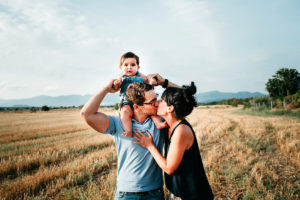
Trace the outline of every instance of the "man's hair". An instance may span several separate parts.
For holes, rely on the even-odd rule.
[[[153,86],[151,86],[151,85],[139,82],[135,82],[135,83],[130,84],[126,90],[126,97],[128,102],[131,107],[135,104],[142,106],[144,104],[145,98],[145,92],[152,90],[153,90]]]
[[[126,58],[135,58],[136,60],[137,65],[139,66],[139,57],[135,54],[131,52],[126,52],[128,53],[123,54],[120,59],[120,65],[121,67],[123,63]]]

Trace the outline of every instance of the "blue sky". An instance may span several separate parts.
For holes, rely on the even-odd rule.
[[[265,83],[279,68],[284,67],[294,68],[300,71],[300,1],[268,0],[264,1],[256,0],[251,1],[215,0],[204,1],[196,0],[185,1],[181,0],[150,0],[144,1],[130,0],[126,1],[78,0],[0,0],[0,99],[27,98],[44,94],[52,96],[75,94],[92,94],[99,90],[110,78],[118,77],[119,71],[118,67],[120,56],[127,51],[134,51],[140,58],[140,71],[146,74],[158,72],[164,77],[179,84],[187,84],[191,81],[195,81],[198,87],[198,92],[216,90],[227,92],[248,91],[253,92],[257,91],[265,93]]]

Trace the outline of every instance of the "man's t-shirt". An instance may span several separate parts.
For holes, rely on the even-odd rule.
[[[118,191],[129,192],[140,192],[147,191],[159,188],[163,186],[163,178],[162,171],[154,159],[149,151],[141,146],[133,142],[133,137],[125,137],[121,135],[124,131],[120,118],[115,116],[109,116],[109,120],[110,122],[109,127],[106,132],[112,135],[114,139],[117,148],[118,158],[118,165],[117,188]],[[148,117],[143,124],[141,124],[132,118],[132,122],[133,132],[137,129],[145,133],[146,129],[152,135],[154,143],[158,150],[162,153],[164,139],[163,135],[156,127],[153,121]]]

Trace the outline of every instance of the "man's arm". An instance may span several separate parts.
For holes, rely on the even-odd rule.
[[[87,102],[81,110],[80,113],[81,116],[87,124],[97,131],[100,132],[105,133],[109,126],[109,120],[108,116],[104,113],[100,112],[98,112],[98,109],[101,103],[105,96],[109,93],[113,93],[117,92],[120,88],[116,89],[113,88],[113,84],[115,80],[116,79],[112,79],[111,81],[96,94]]]

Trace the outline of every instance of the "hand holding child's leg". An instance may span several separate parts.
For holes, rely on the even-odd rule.
[[[155,77],[152,77],[149,82],[149,84],[153,86],[157,86],[158,85],[157,80]]]
[[[151,118],[155,124],[158,129],[161,129],[169,127],[168,126],[167,122],[166,121],[162,122],[161,119],[161,117],[156,115],[157,116],[151,116]]]
[[[123,136],[128,137],[132,137],[132,118],[131,120],[133,113],[131,107],[128,105],[123,105],[121,109],[121,121],[125,131],[122,135]]]

